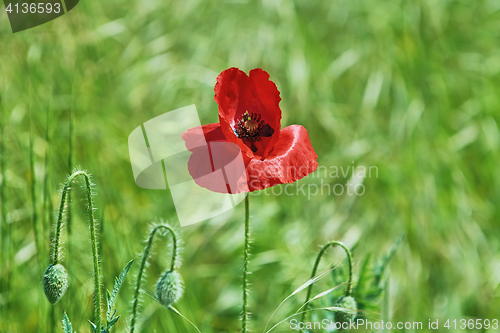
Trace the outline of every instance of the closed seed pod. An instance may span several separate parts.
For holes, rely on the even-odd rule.
[[[44,274],[42,283],[45,294],[50,303],[54,304],[58,302],[65,293],[68,287],[68,275],[65,268],[60,264],[51,264],[47,269]]]
[[[350,296],[346,296],[339,299],[335,306],[343,309],[335,310],[335,321],[342,324],[345,323],[349,323],[355,319],[357,311],[357,304],[354,298]]]
[[[182,280],[179,273],[174,270],[169,270],[164,273],[157,283],[156,288],[156,295],[159,302],[166,307],[178,301],[182,295],[183,291],[183,287]]]

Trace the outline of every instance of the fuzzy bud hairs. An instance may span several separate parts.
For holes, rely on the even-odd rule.
[[[180,275],[177,271],[173,270],[167,270],[162,276],[157,283],[156,288],[156,296],[158,300],[163,306],[168,307],[176,302],[181,298],[183,291],[183,284]]]
[[[44,274],[42,283],[44,292],[47,298],[51,304],[57,303],[65,293],[68,287],[68,275],[65,268],[60,264],[51,264],[47,269]]]

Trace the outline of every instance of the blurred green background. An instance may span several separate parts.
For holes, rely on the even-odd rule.
[[[137,259],[116,304],[121,316],[115,331],[126,332],[130,316],[134,278],[151,222],[163,219],[179,225],[169,192],[142,189],[134,184],[126,138],[138,125],[162,113],[195,103],[203,124],[218,122],[217,106],[212,97],[216,77],[223,69],[234,66],[247,71],[258,66],[266,70],[281,92],[282,126],[299,123],[307,128],[321,167],[377,166],[379,175],[364,179],[365,195],[262,195],[250,197],[252,239],[250,310],[252,330],[260,333],[274,310],[285,297],[307,280],[320,245],[335,239],[354,247],[355,281],[365,254],[380,259],[403,231],[407,236],[389,266],[386,316],[395,321],[419,321],[455,319],[500,319],[500,153],[500,2],[495,0],[424,0],[350,1],[346,0],[180,1],[82,1],[74,10],[50,23],[13,35],[3,6],[0,15],[0,85],[5,195],[2,225],[2,280],[0,332],[51,332],[54,320],[60,332],[62,314],[67,311],[76,332],[90,332],[93,290],[91,253],[81,185],[74,184],[71,237],[64,232],[64,263],[70,274],[70,290],[53,309],[46,300],[41,287],[42,272],[49,263],[50,236],[61,185],[69,171],[70,119],[74,115],[74,165],[90,171],[96,185],[96,215],[101,223],[102,270],[106,289],[111,289],[115,277],[132,257]],[[184,242],[182,273],[186,292],[176,307],[204,332],[235,332],[240,329],[241,289],[244,208],[242,204],[233,211],[206,222],[178,229]],[[148,332],[195,332],[187,323],[146,296],[142,299],[141,331]],[[168,240],[157,238],[144,285],[150,290],[169,262]],[[302,293],[289,299],[271,321],[275,323],[300,307],[306,296]],[[307,177],[298,184],[346,184],[350,177]],[[343,259],[341,251],[328,251],[320,270]],[[326,277],[313,287],[317,293],[332,287],[332,280]],[[38,228],[39,250],[34,241],[34,220]],[[383,317],[381,311],[367,314],[375,320]],[[286,322],[274,331],[290,332]],[[30,140],[33,153],[30,167]]]

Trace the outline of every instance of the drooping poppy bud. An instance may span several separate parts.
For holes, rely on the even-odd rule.
[[[342,324],[345,323],[349,323],[355,319],[357,311],[357,304],[354,298],[350,296],[344,296],[338,300],[335,306],[343,309],[335,310],[335,321]]]
[[[60,299],[65,293],[67,289],[68,285],[68,275],[65,268],[60,264],[51,264],[47,269],[44,274],[43,279],[43,286],[44,292],[49,302],[53,304],[57,303]]]
[[[180,275],[177,271],[173,270],[169,270],[164,273],[157,283],[156,288],[156,295],[159,302],[166,307],[178,301],[182,295],[183,291],[183,284]]]

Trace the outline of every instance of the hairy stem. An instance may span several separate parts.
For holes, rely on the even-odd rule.
[[[171,262],[170,270],[172,271],[175,269],[175,265],[177,253],[177,240],[176,235],[174,231],[170,226],[166,225],[159,225],[154,227],[151,231],[149,236],[147,240],[147,244],[142,257],[140,266],[137,278],[135,291],[134,295],[132,312],[131,321],[131,328],[130,333],[132,333],[135,331],[135,327],[137,320],[137,314],[139,299],[142,278],[146,265],[152,245],[154,236],[156,232],[160,229],[164,229],[170,232],[173,238],[173,244]]]
[[[243,282],[243,300],[242,323],[242,332],[246,333],[248,328],[248,274],[249,276],[248,267],[249,263],[250,241],[249,214],[249,194],[245,198],[245,234],[244,257]]]
[[[56,227],[56,232],[54,244],[53,264],[57,264],[60,259],[60,241],[64,211],[67,197],[71,190],[71,184],[76,177],[83,176],[85,180],[85,184],[88,206],[88,215],[90,227],[92,252],[93,258],[95,303],[94,307],[95,317],[95,324],[100,331],[101,325],[101,287],[100,264],[98,250],[97,234],[94,213],[94,206],[92,192],[92,184],[89,175],[84,171],[77,171],[68,177],[63,189],[61,201],[59,209]]]
[[[349,268],[349,275],[348,282],[345,294],[345,296],[350,296],[352,289],[352,266],[353,266],[351,253],[347,247],[342,243],[337,241],[333,241],[328,243],[322,247],[317,257],[312,271],[311,278],[312,280],[316,276],[317,270],[322,257],[325,252],[329,247],[338,246],[342,247],[346,253],[348,258]],[[308,286],[307,297],[306,295],[305,305],[309,302],[311,295],[313,283]],[[302,322],[304,322],[306,313],[305,311],[302,316]],[[306,311],[308,306],[306,305]]]

